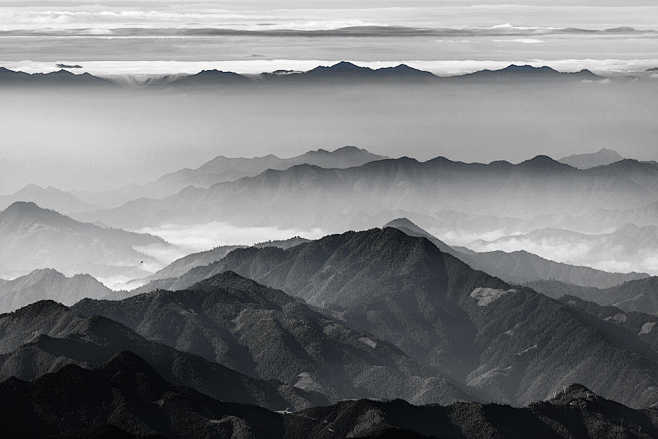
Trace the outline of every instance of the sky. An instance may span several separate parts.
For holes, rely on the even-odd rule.
[[[0,5],[0,64],[33,72],[53,70],[57,62],[76,62],[94,74],[176,73],[211,67],[232,68],[244,74],[284,67],[292,68],[347,59],[352,61],[390,63],[403,61],[438,73],[451,74],[469,71],[498,62],[540,62],[569,70],[586,67],[599,71],[624,71],[643,69],[656,63],[658,48],[658,3],[644,0],[526,0],[370,1],[271,1],[154,1],[4,0]]]
[[[315,148],[333,149],[350,144],[391,156],[408,155],[424,159],[440,155],[466,161],[523,160],[543,152],[557,156],[609,147],[631,157],[657,160],[656,87],[600,85],[564,95],[543,89],[537,93],[492,91],[488,96],[439,90],[433,96],[396,91],[364,96],[355,93],[251,96],[132,95],[14,94],[1,89],[0,194],[12,192],[29,183],[73,189],[104,189],[145,182],[182,167],[196,167],[215,156],[294,155]],[[29,72],[56,71],[58,63],[82,65],[80,71],[108,77],[195,73],[209,67],[249,74],[288,68],[305,70],[343,60],[376,67],[405,63],[444,76],[521,63],[550,66],[566,72],[586,68],[605,75],[623,75],[658,66],[658,2],[654,0],[370,0],[352,1],[250,0],[231,1],[165,0],[0,0],[0,66]]]

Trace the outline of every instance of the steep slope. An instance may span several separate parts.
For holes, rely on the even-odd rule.
[[[138,249],[151,247],[165,249],[170,246],[165,241],[152,235],[128,232],[119,229],[107,228],[88,223],[82,223],[52,210],[44,209],[31,202],[16,202],[0,213],[0,266],[4,272],[23,274],[38,268],[50,267],[67,274],[80,273],[89,273],[97,277],[121,274],[136,277],[142,277],[146,274],[141,265],[157,262]]]
[[[170,292],[161,290],[136,296],[120,301],[104,301],[85,299],[72,308],[83,315],[102,315],[126,325],[147,338],[208,359],[263,379],[276,379],[303,389],[321,392],[335,400],[350,398],[403,398],[418,403],[449,402],[474,398],[433,370],[420,367],[397,348],[367,333],[352,330],[339,320],[327,317],[281,291],[265,287],[231,272],[225,272],[205,280],[183,291]]]
[[[372,226],[371,218],[392,217],[391,212],[404,211],[430,215],[438,208],[499,215],[504,204],[506,216],[527,218],[545,214],[578,214],[605,207],[631,208],[655,201],[648,187],[619,175],[597,175],[562,164],[543,155],[521,163],[495,162],[488,164],[455,162],[439,157],[422,163],[407,157],[369,162],[361,166],[342,169],[328,169],[304,164],[281,171],[268,170],[256,176],[218,184],[208,188],[188,188],[163,200],[136,200],[115,209],[96,212],[90,216],[107,224],[137,226],[189,221],[200,222],[217,220],[250,225],[268,224],[283,227],[320,228],[331,232]]]
[[[55,270],[49,269],[39,269],[21,277],[0,283],[0,312],[8,312],[22,307],[37,301],[50,299],[67,305],[71,305],[86,297],[102,299],[103,298],[117,298],[121,295],[111,290],[91,276],[79,274],[68,278]]]
[[[232,245],[230,246],[220,246],[207,251],[199,252],[190,254],[176,260],[155,273],[146,278],[150,281],[172,278],[180,276],[193,268],[210,264],[219,260],[235,249],[247,247],[240,245]],[[289,239],[283,240],[270,241],[254,244],[254,247],[272,247],[287,248],[309,241],[305,239],[297,236]]]
[[[175,386],[167,382],[146,362],[131,352],[121,352],[97,369],[89,370],[70,364],[55,372],[41,377],[31,383],[12,378],[0,384],[0,420],[4,433],[12,437],[120,437],[258,438],[283,437],[283,425],[279,415],[262,408],[218,401],[189,388]]]
[[[453,378],[489,395],[491,399],[519,404],[546,397],[567,384],[581,382],[606,396],[634,406],[647,406],[658,401],[658,357],[647,345],[627,336],[626,332],[526,288],[514,287],[498,279],[474,270],[455,258],[442,252],[425,238],[411,237],[395,229],[386,228],[330,236],[285,250],[273,248],[236,250],[220,261],[205,267],[197,267],[169,284],[169,289],[184,289],[205,278],[229,270],[304,299],[309,303],[336,312],[351,326],[393,343],[419,361],[448,371]],[[592,367],[597,367],[597,374],[591,374]]]
[[[475,252],[464,247],[451,247],[406,218],[399,218],[386,224],[385,227],[393,227],[411,236],[426,237],[442,251],[452,255],[465,262],[473,268],[500,278],[510,283],[520,284],[544,280],[554,280],[580,286],[605,288],[619,285],[624,282],[649,277],[643,273],[611,273],[582,266],[571,265],[552,261],[522,250],[507,253],[502,251],[480,252]]]
[[[280,409],[288,407],[305,407],[327,401],[321,395],[308,393],[274,381],[267,382],[249,377],[226,367],[191,354],[179,351],[167,346],[147,340],[117,322],[99,316],[85,317],[76,314],[66,307],[51,301],[40,301],[11,313],[0,315],[0,379],[5,379],[12,376],[27,380],[32,380],[46,373],[55,371],[68,364],[75,364],[87,367],[97,367],[122,351],[129,350],[144,358],[164,377],[171,382],[191,387],[220,400],[262,405],[269,408]]]
[[[599,318],[622,327],[636,335],[642,340],[651,346],[654,350],[658,351],[658,320],[658,316],[634,311],[628,312],[613,306],[602,306],[595,303],[583,300],[573,296],[562,296],[560,300],[564,303],[582,310]]]
[[[0,210],[4,210],[16,201],[30,201],[35,203],[44,208],[50,209],[65,213],[71,213],[89,210],[94,208],[91,204],[84,202],[74,195],[70,193],[51,187],[44,188],[36,185],[28,185],[20,190],[12,194],[0,196]]]
[[[603,306],[614,306],[629,312],[636,311],[651,314],[658,315],[658,277],[651,277],[627,282],[618,286],[605,289],[588,288],[555,281],[541,281],[529,283],[529,286],[550,297],[557,298],[567,295],[574,296],[584,300],[594,302]]]
[[[575,154],[563,157],[558,160],[561,162],[567,164],[575,168],[582,169],[588,169],[600,166],[608,165],[625,159],[618,152],[607,148],[603,148],[598,151],[591,153]]]

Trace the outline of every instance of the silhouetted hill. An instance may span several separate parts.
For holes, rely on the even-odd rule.
[[[91,204],[84,202],[72,194],[52,187],[45,188],[35,185],[28,185],[20,190],[12,194],[0,196],[0,210],[4,210],[16,201],[33,202],[44,208],[51,209],[65,213],[70,213],[90,210],[94,207]]]
[[[67,305],[71,305],[86,297],[101,299],[106,298],[118,298],[119,294],[109,289],[90,275],[78,274],[71,277],[67,277],[55,270],[49,269],[38,269],[26,275],[0,284],[0,312],[8,312],[37,301],[50,299]]]
[[[55,86],[59,87],[66,86],[106,86],[112,86],[115,84],[108,80],[94,76],[88,73],[74,74],[67,70],[61,69],[57,71],[46,73],[35,73],[31,74],[19,71],[15,71],[0,67],[0,86],[18,86],[22,85],[37,86]]]
[[[26,273],[38,268],[49,267],[65,273],[89,273],[98,277],[120,274],[136,277],[143,277],[142,262],[150,262],[154,260],[138,249],[146,247],[166,248],[170,245],[160,238],[151,235],[129,232],[118,229],[101,227],[93,224],[80,222],[52,210],[41,208],[33,202],[16,202],[0,213],[0,266],[4,272]]]
[[[578,266],[555,262],[525,251],[502,252],[504,251],[476,252],[463,247],[451,247],[441,241],[406,218],[399,218],[386,224],[385,227],[394,227],[411,236],[418,236],[427,238],[442,251],[452,255],[463,261],[473,268],[505,280],[510,283],[520,284],[542,280],[555,280],[581,286],[591,286],[604,288],[615,286],[627,281],[649,277],[645,273],[611,273],[582,266]]]
[[[570,155],[559,159],[559,161],[579,169],[587,169],[595,167],[608,165],[624,159],[624,157],[614,150],[603,148],[596,152]]]
[[[217,70],[204,70],[196,74],[184,76],[173,80],[166,85],[177,87],[203,87],[223,85],[243,85],[251,82],[248,78],[233,72],[229,72]]]
[[[393,82],[428,82],[439,78],[430,72],[413,68],[405,64],[400,64],[396,66],[379,68],[374,69],[369,67],[359,66],[347,61],[342,61],[330,66],[319,66],[304,72],[281,72],[265,73],[261,74],[261,78],[274,82],[282,83],[301,82],[315,84],[321,84],[329,82],[351,83],[370,82],[380,82],[384,81]]]
[[[281,291],[268,288],[231,272],[224,272],[204,280],[185,290],[172,292],[161,290],[136,296],[120,301],[83,300],[72,308],[83,315],[102,315],[126,325],[145,337],[200,356],[262,379],[276,379],[302,389],[326,394],[334,400],[365,397],[389,399],[399,397],[418,403],[439,402],[445,403],[457,400],[470,400],[475,398],[431,368],[423,368],[394,346],[367,333],[353,330],[337,319],[327,317]]]
[[[441,368],[453,378],[497,400],[518,404],[546,397],[565,385],[580,381],[605,395],[635,406],[645,406],[655,403],[658,398],[658,356],[644,344],[626,336],[626,332],[526,288],[511,286],[501,280],[472,269],[457,259],[442,252],[427,239],[409,236],[391,227],[329,236],[284,250],[275,248],[251,248],[235,250],[222,260],[205,267],[197,267],[179,278],[168,282],[167,288],[179,290],[219,273],[230,270],[301,298],[311,304],[335,313],[353,328],[371,333],[394,344],[421,363]],[[626,371],[622,377],[618,373],[620,368]],[[590,373],[595,364],[597,373]],[[632,389],[647,389],[640,393]]]
[[[567,79],[576,80],[599,80],[603,78],[586,69],[581,70],[577,72],[561,72],[547,66],[536,67],[529,65],[518,65],[512,64],[504,68],[496,70],[485,69],[471,73],[453,77],[450,78],[465,81],[526,81],[531,80],[535,81],[544,80],[563,80]]]
[[[129,350],[139,355],[151,364],[159,374],[171,382],[191,387],[205,394],[221,400],[254,404],[276,409],[283,409],[287,407],[305,407],[325,403],[326,399],[321,395],[308,393],[273,380],[265,381],[253,378],[195,355],[177,350],[155,342],[147,340],[121,324],[100,316],[84,317],[72,312],[69,308],[51,301],[40,301],[11,313],[0,315],[0,379],[6,379],[12,376],[27,380],[33,380],[44,374],[58,370],[69,363],[89,367],[98,367],[122,351]]]

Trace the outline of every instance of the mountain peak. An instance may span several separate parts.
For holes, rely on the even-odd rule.
[[[566,164],[579,169],[587,169],[599,166],[604,166],[624,160],[624,157],[614,150],[606,148],[602,148],[597,151],[592,153],[583,153],[570,155],[559,159],[559,162]]]
[[[601,398],[582,384],[575,383],[567,386],[562,390],[558,392],[554,397],[549,400],[552,404],[563,405],[571,404],[575,401],[591,401]]]
[[[526,168],[539,169],[562,169],[571,168],[567,164],[561,163],[550,157],[546,155],[538,155],[530,159],[522,162],[517,165],[518,166]]]

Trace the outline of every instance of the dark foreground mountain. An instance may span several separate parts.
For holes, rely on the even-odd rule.
[[[96,370],[88,370],[75,365],[67,365],[56,372],[42,376],[32,383],[12,378],[0,384],[0,418],[4,433],[10,437],[76,437],[80,438],[101,437],[109,438],[122,437],[250,438],[284,437],[283,420],[280,415],[261,408],[218,401],[189,388],[174,386],[166,381],[146,362],[131,352],[121,352]]]
[[[206,251],[189,254],[176,260],[146,278],[151,281],[162,279],[166,279],[180,276],[193,268],[210,264],[219,260],[235,249],[249,247],[244,245],[231,245],[227,246],[220,246]],[[306,239],[297,236],[284,240],[267,241],[260,243],[254,244],[254,247],[271,247],[288,248],[309,241]],[[147,290],[149,291],[153,289],[153,288]]]
[[[111,225],[136,227],[169,223],[220,221],[245,225],[271,225],[309,229],[315,227],[330,231],[370,227],[373,218],[392,217],[391,211],[405,211],[431,216],[436,209],[449,209],[486,215],[499,215],[504,205],[506,217],[531,218],[540,215],[575,215],[606,207],[633,208],[655,201],[649,180],[653,178],[658,186],[658,175],[648,174],[640,180],[632,170],[607,173],[578,170],[545,156],[540,156],[518,164],[500,161],[488,164],[455,162],[442,157],[422,162],[407,157],[373,161],[360,166],[343,169],[329,169],[303,164],[283,170],[268,170],[254,177],[247,177],[231,182],[217,184],[209,188],[187,188],[172,196],[161,200],[136,200],[114,209],[95,212],[89,217]]]
[[[426,237],[442,251],[450,254],[465,262],[474,269],[480,270],[514,284],[521,284],[543,280],[559,281],[575,285],[605,288],[619,285],[627,281],[645,278],[650,275],[642,273],[611,273],[583,266],[576,266],[552,261],[522,250],[510,252],[497,251],[485,252],[475,252],[464,247],[453,247],[449,246],[425,230],[421,228],[406,218],[400,218],[387,223],[385,227],[393,227],[411,236]]]
[[[20,201],[33,202],[41,207],[54,210],[65,213],[71,213],[94,209],[92,205],[81,200],[72,194],[53,187],[41,187],[37,185],[28,185],[20,190],[12,194],[0,196],[0,210],[4,210],[15,202]]]
[[[567,295],[572,296],[604,306],[614,306],[629,312],[636,311],[651,314],[658,315],[658,276],[626,282],[618,286],[604,289],[582,287],[555,281],[543,281],[533,282],[528,285],[550,297],[557,298]]]
[[[102,299],[107,298],[119,298],[121,293],[116,293],[102,284],[90,275],[80,274],[68,277],[55,270],[49,269],[39,269],[28,274],[6,282],[0,283],[0,312],[12,311],[37,301],[50,299],[67,305],[71,305],[86,297]]]
[[[598,151],[591,153],[575,154],[563,157],[558,160],[561,162],[567,164],[575,168],[582,169],[587,169],[611,164],[625,159],[618,152],[607,148],[603,148]]]
[[[75,364],[86,367],[98,367],[123,350],[130,350],[148,361],[158,372],[170,382],[191,387],[205,394],[221,400],[253,404],[275,409],[290,407],[300,408],[325,403],[326,399],[321,395],[307,392],[273,380],[265,381],[253,378],[195,355],[179,351],[167,346],[147,340],[121,324],[100,316],[84,317],[72,312],[69,308],[51,301],[40,301],[11,313],[0,315],[0,379],[15,377],[26,380],[33,380],[46,373],[53,372],[68,364]]]
[[[650,439],[658,436],[658,414],[656,409],[636,410],[602,398],[580,385],[569,386],[549,401],[534,403],[526,408],[470,403],[459,403],[448,406],[413,406],[401,400],[386,402],[363,400],[341,402],[333,406],[313,408],[296,413],[275,413],[258,407],[216,401],[188,388],[171,385],[162,378],[144,360],[129,352],[122,352],[98,369],[90,370],[68,365],[56,373],[46,375],[31,383],[12,378],[0,384],[3,397],[0,401],[0,420],[5,434],[18,437],[88,438],[157,437],[185,438],[270,439],[415,438],[486,439],[490,438],[613,439],[621,437],[637,439]]]
[[[328,317],[280,291],[269,288],[231,272],[223,272],[183,290],[174,292],[161,290],[115,301],[85,299],[73,307],[76,312],[86,315],[101,315],[124,324],[148,339],[163,343],[184,351],[193,353],[247,374],[265,379],[275,379],[302,389],[319,392],[337,400],[351,398],[402,398],[416,403],[445,402],[476,399],[460,386],[443,377],[433,368],[421,367],[396,347],[367,333],[352,330],[340,320]]]
[[[38,268],[50,267],[67,274],[78,273],[89,273],[97,277],[110,276],[120,274],[135,277],[143,277],[146,272],[142,268],[142,264],[156,261],[139,249],[154,248],[166,248],[170,245],[160,238],[151,235],[128,232],[123,230],[103,227],[94,224],[80,222],[52,210],[44,209],[31,202],[16,202],[0,213],[0,266],[4,272],[23,274]]]
[[[197,267],[179,278],[169,281],[169,289],[184,289],[205,278],[229,270],[304,299],[309,303],[333,312],[355,329],[371,333],[381,339],[391,342],[418,361],[444,370],[454,379],[494,400],[520,404],[545,398],[569,383],[581,382],[606,396],[637,407],[644,407],[658,402],[658,355],[645,344],[616,327],[524,287],[516,287],[470,267],[452,256],[442,252],[427,239],[409,236],[393,228],[386,228],[329,236],[284,250],[275,248],[252,248],[235,250],[218,262],[205,267]]]

